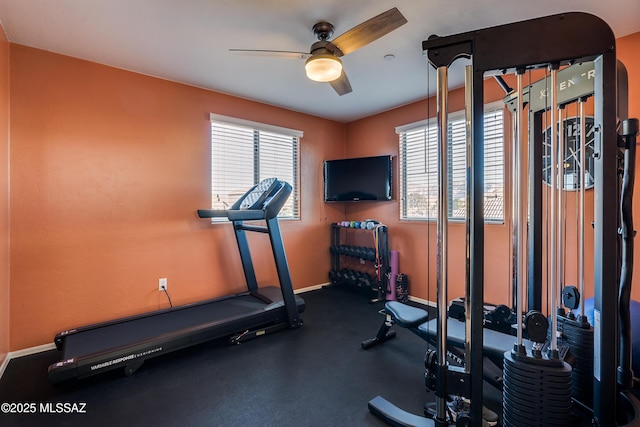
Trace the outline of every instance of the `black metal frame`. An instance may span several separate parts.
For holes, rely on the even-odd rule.
[[[599,18],[585,13],[572,12],[445,37],[433,37],[423,43],[423,50],[427,51],[430,63],[435,67],[450,66],[454,60],[462,57],[471,59],[473,68],[473,97],[472,162],[474,167],[471,179],[471,326],[471,339],[474,344],[471,356],[471,420],[481,420],[482,398],[482,312],[484,288],[483,278],[484,274],[483,164],[484,148],[482,115],[484,102],[484,78],[487,73],[536,67],[551,64],[562,65],[593,60],[596,73],[593,90],[596,98],[594,117],[598,132],[595,165],[595,207],[594,217],[595,239],[594,271],[595,291],[594,304],[597,320],[594,326],[595,344],[597,349],[615,349],[616,345],[617,318],[616,294],[604,290],[617,288],[617,210],[611,208],[617,205],[617,189],[616,73],[615,37],[607,24]],[[615,425],[616,413],[609,408],[616,408],[616,356],[614,351],[602,351],[597,360],[594,376],[594,419],[602,425]],[[534,154],[533,159],[541,158],[541,152]],[[541,220],[532,217],[532,225]],[[539,178],[533,188],[542,184]]]
[[[379,273],[375,288],[375,296],[370,301],[371,303],[384,302],[390,290],[390,286],[395,286],[395,283],[390,283],[389,278],[391,269],[390,262],[390,253],[388,243],[388,230],[387,226],[381,224],[377,224],[375,230],[368,229],[345,227],[333,222],[331,225],[331,232],[330,247],[334,249],[338,248],[345,239],[341,238],[342,233],[348,233],[352,230],[357,233],[360,232],[379,233],[379,238],[375,250],[379,256],[374,260],[375,268]],[[332,251],[330,263],[330,277],[332,285],[341,284],[340,280],[335,278],[335,274],[341,270],[340,261],[341,254]]]
[[[492,73],[496,74],[551,65],[556,67],[592,60],[595,68],[594,95],[596,99],[594,117],[597,134],[595,150],[594,265],[595,294],[594,299],[595,316],[594,337],[596,349],[600,350],[594,367],[594,422],[600,425],[615,425],[618,394],[616,381],[617,347],[617,293],[610,290],[617,289],[618,263],[617,226],[618,222],[616,102],[617,94],[615,37],[608,25],[598,17],[586,13],[570,12],[443,37],[432,36],[421,44],[431,65],[436,68],[448,67],[459,58],[470,59],[472,64],[472,90],[471,111],[473,126],[471,130],[472,150],[471,158],[472,170],[469,179],[470,204],[469,239],[469,292],[471,329],[470,338],[472,345],[470,359],[466,361],[470,369],[471,425],[480,425],[482,418],[483,388],[482,372],[483,366],[484,236],[483,200],[484,196],[484,133],[482,116],[484,107],[484,78]],[[378,398],[369,404],[371,410],[381,416],[392,407]],[[386,418],[397,425],[404,425],[395,418],[399,413],[394,409],[394,415]],[[532,154],[534,159],[541,158],[541,148]],[[542,179],[537,179],[533,188],[542,185]],[[541,221],[538,214],[531,222]],[[443,425],[441,421],[435,420],[436,425]],[[534,245],[530,250],[540,249]]]

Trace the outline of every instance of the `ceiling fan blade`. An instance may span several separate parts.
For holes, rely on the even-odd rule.
[[[265,50],[247,49],[229,49],[230,52],[234,53],[238,53],[250,55],[261,56],[271,56],[284,58],[295,59],[304,59],[308,58],[312,55],[304,52],[288,51]]]
[[[356,26],[334,39],[331,43],[339,48],[341,52],[345,55],[358,49],[372,42],[407,23],[406,19],[397,8],[393,8],[364,22]]]
[[[335,80],[329,82],[335,91],[341,96],[346,94],[352,92],[352,89],[349,80],[346,75],[344,68],[339,78]]]

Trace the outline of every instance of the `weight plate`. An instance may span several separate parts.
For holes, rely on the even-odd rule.
[[[525,325],[528,337],[532,341],[540,343],[544,342],[547,338],[547,334],[549,326],[549,323],[546,317],[542,313],[535,311],[530,311],[525,317]]]
[[[580,294],[578,289],[574,286],[565,286],[562,292],[562,297],[564,306],[572,310],[577,309],[579,305],[580,301]]]

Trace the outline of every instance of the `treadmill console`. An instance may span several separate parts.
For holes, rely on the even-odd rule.
[[[266,178],[259,182],[240,199],[240,204],[239,209],[246,210],[261,210],[267,199],[278,186],[278,182],[276,178]]]
[[[275,218],[291,193],[292,189],[289,184],[276,178],[265,178],[255,185],[240,198],[227,210],[220,210],[200,209],[196,211],[200,218],[204,218],[225,217],[232,221],[257,220]]]

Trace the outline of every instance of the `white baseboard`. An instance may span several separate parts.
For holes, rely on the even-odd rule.
[[[10,359],[10,355],[7,353],[4,358],[1,364],[0,365],[0,380],[5,371]]]
[[[51,350],[55,350],[56,348],[54,343],[48,343],[50,344],[45,344],[25,349],[15,351],[9,353],[10,359],[12,359],[30,355],[35,354],[42,352]]]
[[[19,350],[13,352],[9,352],[0,366],[0,379],[1,379],[10,361],[17,358],[52,350],[56,350],[55,344],[51,343],[25,349]]]
[[[311,286],[295,290],[294,291],[295,294],[303,293],[307,292],[321,289],[325,286],[331,285],[330,282],[320,284]],[[428,306],[433,307],[437,307],[437,304],[435,302],[416,297],[412,296],[408,296],[409,300],[415,302]]]
[[[324,283],[307,287],[295,290],[294,291],[295,294],[303,293],[307,292],[321,289],[325,286],[330,285],[330,284],[331,283],[328,282]]]
[[[437,303],[427,300],[412,296],[409,296],[409,300],[415,302],[432,307],[437,307]]]

